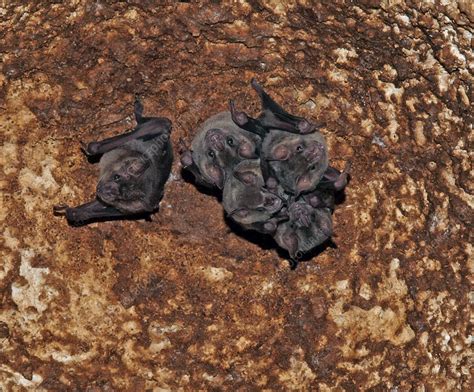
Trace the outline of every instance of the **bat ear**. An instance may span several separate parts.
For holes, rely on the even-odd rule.
[[[212,183],[220,189],[224,188],[224,181],[225,179],[223,171],[218,166],[214,165],[211,166],[207,168],[208,173],[212,180]]]
[[[254,173],[250,171],[243,171],[241,172],[238,171],[234,172],[234,177],[238,179],[241,182],[246,185],[254,185],[257,183],[258,179],[257,175]]]
[[[127,168],[127,172],[130,176],[134,177],[138,177],[142,175],[150,165],[150,161],[146,159],[139,159],[137,158],[132,160],[129,164]]]
[[[186,168],[193,165],[194,163],[193,157],[192,156],[192,152],[189,150],[185,150],[181,155],[180,160],[183,167]]]
[[[272,160],[283,161],[288,159],[290,155],[290,151],[286,146],[282,145],[277,145],[271,152],[270,159]]]

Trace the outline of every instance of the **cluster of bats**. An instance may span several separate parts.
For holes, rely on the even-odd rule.
[[[303,118],[290,114],[274,101],[256,81],[252,80],[251,84],[261,99],[262,112],[256,119],[237,109],[233,101],[229,101],[229,111],[219,113],[206,120],[200,127],[190,147],[181,150],[181,163],[184,169],[192,173],[197,184],[222,191],[222,202],[226,215],[244,229],[272,236],[278,245],[287,251],[294,267],[301,257],[329,239],[332,234],[332,213],[334,209],[336,193],[343,190],[348,180],[349,165],[341,172],[329,165],[327,146],[323,136],[318,130],[321,124],[314,124]],[[143,107],[138,99],[134,102],[137,125],[133,131],[82,146],[87,156],[100,156],[100,177],[97,187],[95,200],[74,208],[63,205],[53,207],[55,213],[66,216],[70,224],[79,225],[98,220],[149,214],[156,210],[163,195],[164,186],[170,173],[173,157],[170,139],[171,123],[167,118],[153,117],[143,117]]]

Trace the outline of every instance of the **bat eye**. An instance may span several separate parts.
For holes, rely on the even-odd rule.
[[[302,152],[304,149],[302,145],[298,145],[296,148],[297,153],[298,152]]]
[[[228,137],[226,141],[227,143],[230,147],[234,146],[234,139],[232,137]]]
[[[260,207],[256,208],[256,211],[260,212],[264,212],[265,210],[265,208],[263,207]]]
[[[312,165],[309,167],[309,171],[315,171],[316,169],[316,165]]]
[[[215,158],[215,154],[214,151],[210,150],[208,152],[208,156],[212,158]]]
[[[116,174],[113,176],[113,180],[115,181],[119,181],[120,179],[120,175]]]

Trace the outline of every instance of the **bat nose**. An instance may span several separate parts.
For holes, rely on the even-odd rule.
[[[304,156],[308,161],[313,162],[318,161],[321,159],[323,152],[323,147],[322,145],[318,143],[314,143],[314,144],[306,148],[304,152]]]
[[[97,187],[97,193],[100,197],[109,198],[116,194],[117,186],[113,183],[104,183],[106,184],[99,183]]]
[[[219,151],[223,151],[225,147],[225,143],[224,136],[217,130],[212,129],[207,132],[206,138],[209,143],[211,147]]]

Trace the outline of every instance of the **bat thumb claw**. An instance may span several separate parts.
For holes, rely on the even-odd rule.
[[[250,83],[251,85],[254,89],[259,95],[261,94],[263,89],[256,79],[257,78],[252,78]]]
[[[344,173],[350,173],[351,167],[352,167],[352,163],[351,160],[348,160],[345,165],[344,169],[343,170]]]
[[[57,205],[53,206],[53,214],[57,216],[62,216],[66,215],[66,210],[70,207],[66,204],[59,204],[61,205]]]
[[[88,156],[88,157],[92,155],[88,150],[88,144],[84,143],[86,142],[80,141],[80,148],[85,155]]]

